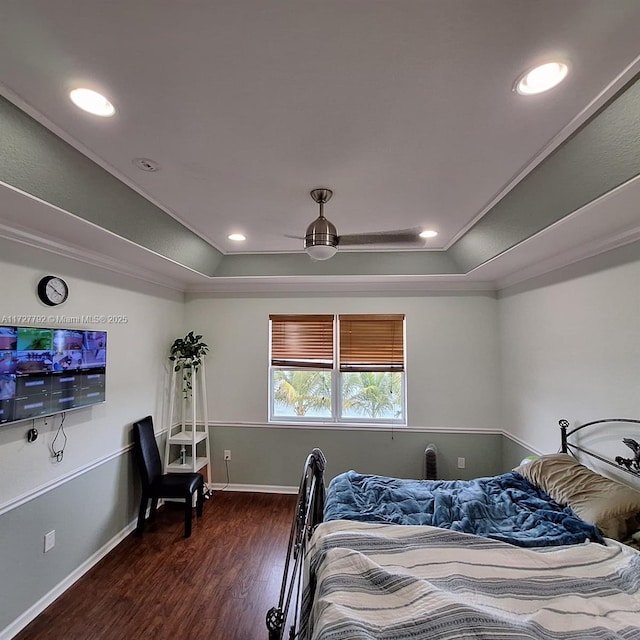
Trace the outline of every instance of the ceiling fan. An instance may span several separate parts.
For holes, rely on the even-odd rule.
[[[374,232],[346,235],[338,235],[335,225],[324,217],[324,206],[332,197],[333,191],[326,188],[315,188],[310,193],[311,197],[319,206],[319,217],[308,226],[304,240],[304,249],[313,260],[326,260],[334,256],[339,247],[346,246],[377,244],[409,244],[418,245],[422,244],[421,230],[417,228],[384,232]]]

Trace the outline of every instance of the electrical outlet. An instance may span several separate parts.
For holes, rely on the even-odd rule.
[[[52,549],[55,545],[55,529],[45,534],[44,539],[44,548],[43,550],[45,554]]]
[[[231,450],[224,450],[224,460],[226,461],[230,461],[231,459]]]
[[[460,469],[464,469],[465,467],[465,458],[463,457],[458,457],[457,466]]]

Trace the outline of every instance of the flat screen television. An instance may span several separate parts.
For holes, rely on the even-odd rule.
[[[0,425],[44,416],[105,402],[107,332],[59,328],[0,326]]]

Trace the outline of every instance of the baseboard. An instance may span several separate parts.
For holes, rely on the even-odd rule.
[[[239,492],[271,493],[278,494],[298,494],[298,487],[288,486],[264,485],[238,484],[211,483],[210,485],[214,492],[220,491]]]
[[[136,528],[136,521],[133,521],[110,540],[40,599],[4,629],[0,631],[0,640],[10,640],[32,621],[80,578],[128,536]]]

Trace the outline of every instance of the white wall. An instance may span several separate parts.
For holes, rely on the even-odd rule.
[[[118,452],[130,442],[131,422],[150,413],[160,416],[164,405],[168,348],[174,338],[181,334],[183,317],[183,294],[151,285],[16,243],[0,239],[0,315],[60,314],[66,316],[123,314],[129,319],[126,324],[85,324],[80,327],[108,331],[107,403],[90,408],[68,412],[64,426],[68,440],[62,463],[51,457],[50,447],[61,416],[35,420],[40,436],[35,443],[28,444],[25,437],[32,421],[0,426],[0,508],[86,466]],[[35,292],[38,279],[50,273],[63,276],[71,287],[68,301],[53,310],[37,300]]]
[[[499,301],[499,314],[502,361],[503,426],[506,430],[540,452],[555,452],[559,445],[558,419],[565,418],[573,423],[613,417],[639,418],[640,414],[640,242],[583,262],[532,282],[502,292]]]
[[[499,340],[497,330],[497,301],[492,294],[429,295],[412,297],[390,297],[226,298],[189,294],[186,305],[186,329],[193,329],[203,335],[211,350],[207,360],[209,419],[216,422],[247,423],[266,423],[268,416],[268,314],[280,313],[406,313],[408,400],[407,410],[409,427],[453,427],[477,429],[500,429],[499,402]]]

